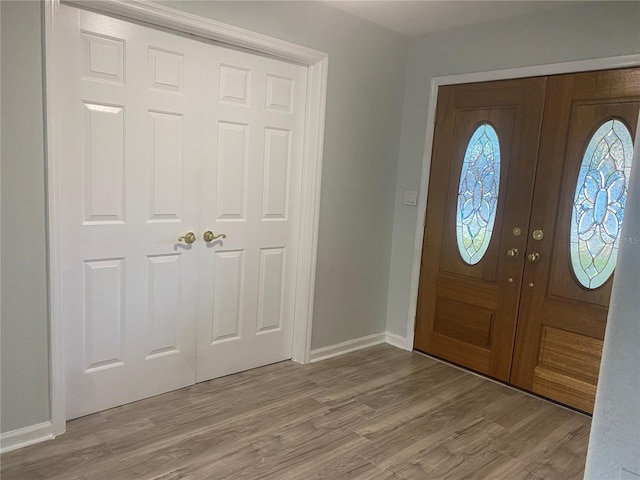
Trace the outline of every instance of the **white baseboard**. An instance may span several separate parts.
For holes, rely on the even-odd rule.
[[[396,334],[390,332],[386,332],[386,336],[385,341],[388,344],[400,349],[412,351],[412,348],[407,348],[406,342],[407,342],[406,338]]]
[[[0,434],[0,453],[4,453],[38,443],[47,440],[53,439],[55,436],[53,430],[53,426],[51,422],[47,421]]]
[[[350,340],[333,345],[316,349],[310,351],[310,363],[324,360],[348,353],[366,348],[386,342],[386,335],[383,331],[383,333],[374,334]]]
[[[406,341],[403,337],[389,332],[383,332],[366,336],[350,340],[333,345],[312,350],[310,353],[310,363],[313,363],[349,353],[383,343],[387,343],[398,348],[405,349]]]

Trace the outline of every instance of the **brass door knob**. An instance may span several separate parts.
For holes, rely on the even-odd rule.
[[[517,257],[519,253],[517,248],[512,248],[507,251],[507,256],[510,258],[515,258]]]
[[[195,242],[196,240],[196,236],[193,232],[189,232],[184,235],[185,236],[179,237],[178,242],[183,241],[187,244],[191,244]]]
[[[540,256],[538,252],[536,252],[529,254],[527,257],[528,261],[532,262],[530,263],[535,263],[539,261],[540,260]]]
[[[223,234],[216,235],[211,231],[210,230],[205,232],[204,231],[203,238],[206,242],[210,242],[215,240],[219,238],[226,239],[226,234],[222,233]]]

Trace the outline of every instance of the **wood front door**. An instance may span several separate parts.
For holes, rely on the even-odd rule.
[[[634,69],[558,76],[549,78],[530,226],[530,232],[543,231],[543,239],[537,240],[529,234],[527,254],[539,254],[539,260],[526,265],[511,379],[512,384],[591,413],[594,402],[613,276],[608,269],[613,267],[616,245],[614,239],[619,237],[620,222],[631,161],[630,141],[625,142],[625,128],[630,134],[629,140],[634,139],[640,105],[640,69]],[[572,242],[582,257],[574,268],[571,255]],[[576,189],[583,191],[587,197],[575,199]],[[581,177],[581,165],[586,154],[587,162]],[[572,228],[581,231],[572,237]],[[589,150],[590,142],[596,149]]]
[[[439,91],[416,324],[415,348],[588,412],[592,412],[609,300],[631,158],[630,151],[640,104],[640,69],[634,69],[444,87]],[[485,123],[494,127],[500,149],[499,191],[491,190],[484,159],[479,160],[483,168],[474,167],[476,187],[469,184],[468,168],[480,157],[474,154],[474,132]],[[481,198],[497,197],[494,219],[481,210]],[[471,207],[460,206],[471,200]]]
[[[439,93],[426,225],[415,341],[416,348],[505,381],[509,377],[524,259],[523,255],[526,245],[526,227],[528,223],[545,87],[545,79],[533,79],[442,87]],[[484,145],[482,139],[474,134],[487,126],[496,133],[498,146]],[[457,241],[458,228],[471,229],[467,239],[467,259],[462,258]],[[456,221],[458,209],[466,209],[472,224],[459,227]],[[463,174],[463,162],[469,149],[488,149],[471,153],[471,163]],[[494,225],[486,225],[483,231],[473,230],[479,225],[484,225],[491,218]],[[505,255],[510,248],[520,253],[512,258]],[[514,235],[514,228],[520,228],[520,235]]]

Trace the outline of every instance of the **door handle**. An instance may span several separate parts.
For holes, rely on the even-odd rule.
[[[209,230],[205,232],[204,231],[203,238],[206,242],[210,242],[215,240],[219,238],[226,239],[227,235],[223,233],[218,235],[216,235],[211,231]]]
[[[540,254],[537,252],[536,252],[529,254],[527,257],[528,261],[532,262],[530,263],[535,263],[539,261],[540,259]]]
[[[507,256],[510,258],[515,258],[518,256],[519,252],[517,248],[512,248],[507,251]]]
[[[192,232],[188,232],[183,236],[178,238],[178,242],[183,241],[187,244],[191,244],[195,242],[196,240],[196,235]]]

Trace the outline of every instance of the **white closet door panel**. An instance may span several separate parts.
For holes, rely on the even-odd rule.
[[[73,418],[194,383],[195,360],[198,269],[197,245],[177,244],[178,237],[199,227],[201,121],[196,96],[205,46],[197,42],[97,14],[62,6],[66,47],[69,74],[68,97],[63,99],[66,111],[60,148],[63,165],[61,192],[62,209],[63,263],[67,400],[67,418]]]
[[[207,93],[204,103],[204,133],[202,221],[203,229],[228,236],[205,245],[201,259],[200,306],[197,365],[197,382],[291,358],[293,322],[293,297],[297,251],[300,181],[306,88],[306,68],[238,51],[214,47],[213,62],[206,64]]]
[[[243,250],[227,251],[219,250],[214,253],[214,258],[212,275],[213,279],[213,289],[211,293],[217,301],[213,305],[208,322],[211,326],[210,330],[209,341],[212,345],[218,343],[239,340],[242,336],[242,332],[244,316],[244,306],[242,302],[245,286],[245,258]]]
[[[230,373],[291,358],[301,170],[306,93],[306,68],[236,50],[231,50],[67,6],[61,6],[63,39],[68,55],[69,84],[62,102],[65,110],[61,149],[62,253],[65,327],[67,418],[73,418]],[[228,236],[207,243],[202,239],[205,229]],[[198,238],[191,246],[177,240],[191,230]]]
[[[122,105],[116,107],[93,103],[83,102],[84,161],[82,166],[84,171],[84,224],[95,224],[124,223],[125,216],[125,109]]]

